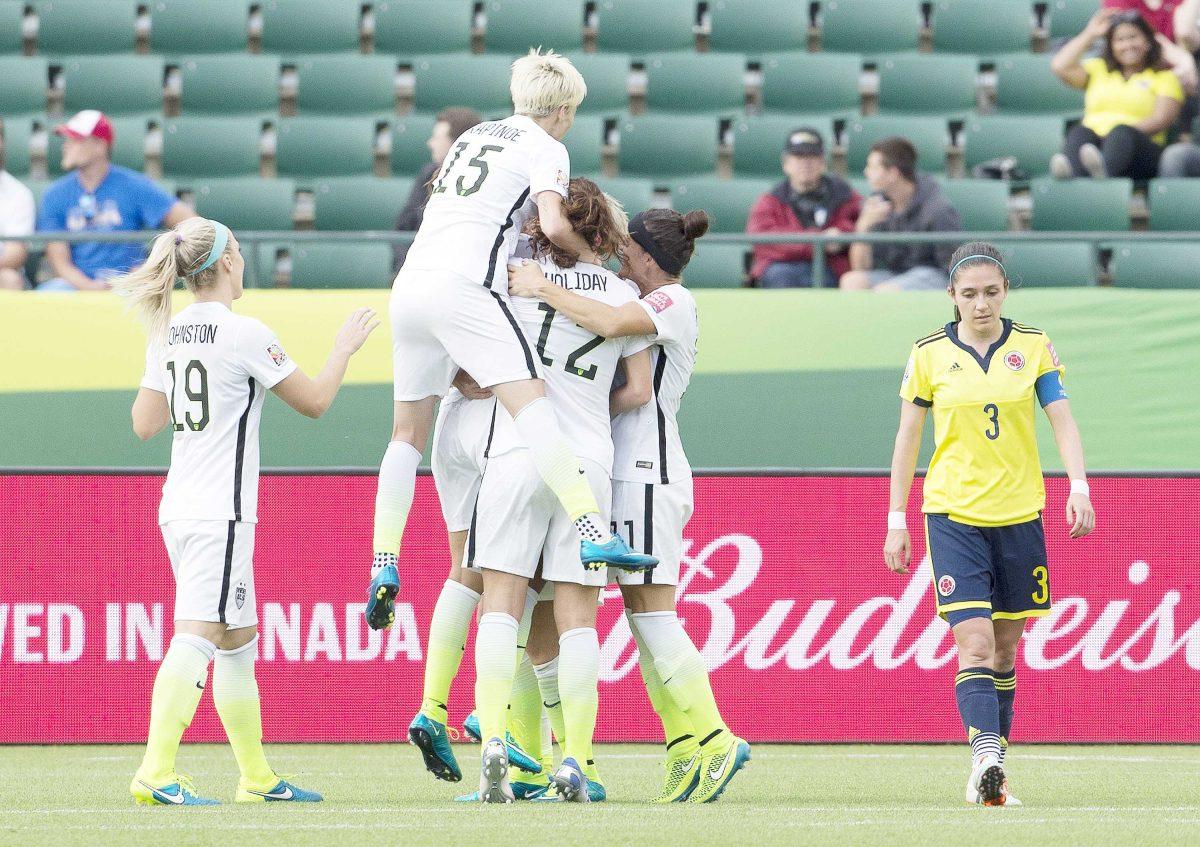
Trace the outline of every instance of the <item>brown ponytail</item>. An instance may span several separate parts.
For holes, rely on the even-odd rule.
[[[690,261],[695,249],[695,240],[703,236],[709,228],[709,216],[704,210],[695,210],[682,214],[674,210],[654,208],[641,213],[634,218],[650,237],[659,255],[653,250],[647,250],[663,270],[672,276],[678,276]]]

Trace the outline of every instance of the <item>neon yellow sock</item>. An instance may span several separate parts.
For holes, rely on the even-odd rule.
[[[639,667],[649,699],[663,726],[664,739],[669,755],[673,757],[689,757],[699,746],[699,740],[691,722],[668,692],[654,665],[654,661],[631,615],[626,615],[630,620],[630,627],[639,651]]]
[[[481,616],[478,623],[475,654],[476,668],[475,700],[483,744],[494,738],[504,739],[505,735],[507,711],[513,685],[518,623],[510,614],[491,612]]]
[[[574,758],[582,768],[594,763],[592,743],[598,709],[599,642],[596,630],[590,627],[568,630],[560,636],[560,665],[559,682],[566,733],[564,757]]]
[[[182,735],[191,722],[203,692],[209,663],[215,651],[215,645],[200,636],[177,633],[173,638],[156,675],[153,690],[147,747],[136,777],[153,787],[162,787],[174,781],[176,757]]]
[[[543,397],[526,405],[513,420],[521,438],[528,448],[540,475],[547,486],[557,497],[572,521],[577,521],[587,516],[600,516],[595,496],[577,458],[562,435],[550,401]],[[605,540],[611,534],[602,526],[603,536],[598,540]]]
[[[447,705],[451,686],[460,666],[470,623],[480,599],[479,594],[459,583],[449,580],[444,585],[435,606],[430,625],[423,688],[423,698],[420,711],[432,720],[445,724],[449,723]]]
[[[511,691],[508,716],[508,728],[521,748],[525,750],[534,760],[541,761],[543,754],[542,750],[541,727],[542,704],[538,683],[531,664],[527,657],[523,656],[516,669]]]
[[[560,746],[565,748],[566,734],[566,729],[559,689],[558,674],[558,657],[541,665],[534,666],[534,672],[537,677],[542,701],[542,705],[550,722],[554,738],[558,740]],[[546,754],[552,754],[547,749]]]
[[[218,650],[215,656],[213,678],[213,697],[217,711],[238,763],[243,787],[265,791],[274,788],[279,779],[267,762],[262,744],[261,703],[254,670],[257,635],[249,644],[231,651]]]
[[[388,446],[380,467],[374,515],[373,552],[395,556],[398,552],[414,496],[416,472],[421,456],[413,445],[400,441],[391,441]]]

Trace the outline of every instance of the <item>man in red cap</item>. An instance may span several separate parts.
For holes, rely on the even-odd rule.
[[[38,219],[38,231],[98,232],[135,231],[172,227],[195,214],[191,208],[172,197],[144,175],[111,162],[111,149],[115,138],[112,124],[102,112],[84,109],[54,131],[63,138],[62,169],[70,171],[45,189]],[[145,254],[142,243],[52,242],[46,246],[46,257],[56,277],[38,286],[39,291],[106,290],[107,280],[143,262]]]

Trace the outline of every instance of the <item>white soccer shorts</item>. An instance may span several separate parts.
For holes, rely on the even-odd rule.
[[[517,450],[489,459],[481,484],[473,528],[467,547],[468,566],[476,570],[494,570],[532,578],[537,571],[540,557],[542,564],[542,577],[548,581],[603,587],[608,581],[606,569],[586,570],[580,559],[580,538],[576,528],[553,493],[545,486],[527,450]],[[605,469],[591,460],[580,460],[593,492],[602,509],[611,499],[611,483]]]
[[[431,465],[437,491],[448,533],[466,531],[470,528],[471,518],[479,491],[481,476],[478,457],[472,454],[473,445],[481,435],[474,429],[488,426],[497,408],[496,401],[459,401],[442,405],[435,426],[431,455]],[[483,415],[489,408],[491,413]]]
[[[613,580],[623,585],[649,584],[662,585],[678,585],[679,579],[683,532],[694,510],[693,481],[689,478],[665,485],[622,481],[613,481],[612,528],[637,552],[658,557],[660,562],[653,570],[638,573],[609,569]]]
[[[541,378],[538,361],[511,308],[506,294],[497,293],[479,283],[452,273],[404,269],[398,274],[389,300],[389,313],[393,338],[394,400],[413,401],[446,394],[458,369],[466,370],[482,388],[522,380]]]
[[[176,585],[174,620],[190,620],[226,623],[230,629],[256,626],[258,619],[253,573],[253,559],[255,524],[232,521],[204,520],[173,520],[161,526]]]

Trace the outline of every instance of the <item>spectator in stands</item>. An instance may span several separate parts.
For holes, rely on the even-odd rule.
[[[33,234],[35,221],[35,203],[31,190],[8,173],[5,167],[5,147],[4,126],[0,121],[0,236],[25,236]],[[2,241],[0,245],[0,289],[23,290],[26,286],[24,265],[28,257],[28,251],[25,243],[18,241]]]
[[[929,175],[916,172],[917,152],[907,139],[892,136],[871,146],[864,173],[874,193],[864,201],[856,227],[857,232],[952,232],[961,230],[961,220],[957,211],[941,193],[937,182]],[[848,252],[851,270],[841,276],[840,287],[845,290],[907,291],[945,289],[948,284],[948,261],[955,248],[954,243],[899,243],[873,244],[855,241]]]
[[[62,168],[70,171],[45,189],[38,221],[39,231],[97,232],[136,231],[173,227],[196,213],[139,172],[111,163],[111,149],[115,138],[111,121],[100,111],[84,110],[54,130],[63,138]],[[134,242],[52,242],[46,245],[46,258],[55,276],[37,287],[41,291],[107,290],[107,280],[141,263],[145,257],[144,245]]]
[[[1069,130],[1062,152],[1052,158],[1051,171],[1058,178],[1076,176],[1150,178],[1156,175],[1167,133],[1179,115],[1184,96],[1179,80],[1164,61],[1161,47],[1148,23],[1136,12],[1117,12],[1105,9],[1095,14],[1084,31],[1066,44],[1052,59],[1052,70],[1067,85],[1086,90],[1083,121]],[[1083,56],[1092,42],[1102,35],[1105,41],[1102,56],[1083,60]]]
[[[418,229],[423,218],[424,209],[429,198],[430,184],[436,175],[455,140],[469,129],[482,122],[482,116],[476,110],[465,107],[450,107],[443,110],[437,115],[431,135],[427,142],[432,158],[417,174],[415,183],[405,204],[397,216],[395,227],[397,231],[414,231]],[[393,271],[398,273],[405,260],[410,244],[394,243],[393,248]]]
[[[760,197],[751,210],[746,228],[746,233],[836,233],[853,232],[860,210],[861,198],[845,180],[828,174],[822,135],[816,129],[800,128],[789,134],[781,156],[784,179],[770,192]],[[809,244],[755,244],[751,277],[761,288],[813,287],[814,283],[812,265],[813,246]],[[826,245],[827,261],[825,278],[815,283],[821,286],[836,286],[836,280],[849,269],[847,246],[842,243]]]

